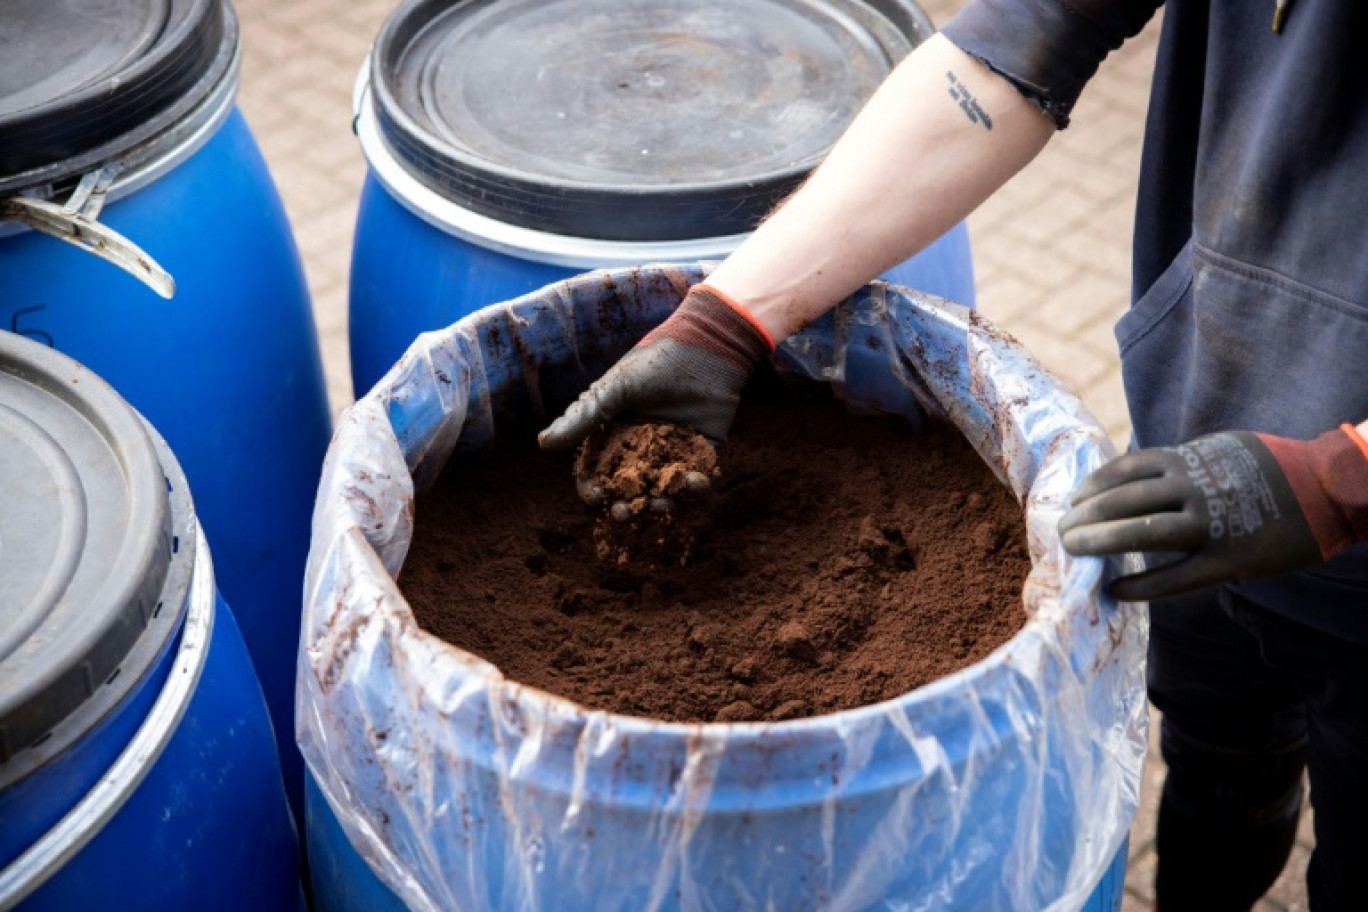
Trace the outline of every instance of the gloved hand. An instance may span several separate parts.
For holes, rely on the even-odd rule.
[[[565,413],[538,436],[541,447],[552,450],[567,449],[579,444],[597,424],[619,419],[641,422],[659,421],[686,426],[700,433],[715,445],[725,440],[735,415],[741,391],[754,367],[774,350],[773,341],[748,313],[705,284],[694,285],[672,316],[650,333],[576,400]]]
[[[1279,576],[1314,566],[1353,544],[1368,540],[1368,443],[1348,424],[1308,442],[1248,432],[1217,433],[1180,446],[1133,451],[1107,464],[1085,479],[1073,493],[1073,506],[1060,523],[1063,546],[1072,554],[1100,555],[1127,552],[1187,552],[1183,559],[1114,580],[1110,592],[1119,599],[1137,601],[1164,598],[1219,584]]]

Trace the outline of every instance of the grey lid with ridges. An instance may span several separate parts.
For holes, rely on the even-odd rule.
[[[139,415],[101,379],[66,356],[25,338],[0,331],[0,553],[0,763],[34,743],[101,689],[138,643],[162,598],[173,548],[173,530],[167,480],[155,446]],[[124,669],[137,679],[146,669]]]
[[[65,187],[93,168],[118,157],[167,130],[201,103],[230,69],[238,39],[236,21],[227,0],[7,0],[0,29],[0,195],[47,186]]]
[[[891,68],[931,31],[930,23],[912,0],[456,0],[410,0],[387,20],[372,53],[371,85],[379,128],[399,161],[421,181],[459,205],[520,227],[579,237],[631,241],[679,240],[745,233],[815,166]]]

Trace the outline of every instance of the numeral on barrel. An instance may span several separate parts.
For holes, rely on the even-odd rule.
[[[20,309],[14,312],[10,321],[10,331],[16,334],[28,337],[55,349],[53,337],[46,331],[31,327],[25,328],[20,326],[21,318],[27,315],[48,309],[43,305],[39,305]]]

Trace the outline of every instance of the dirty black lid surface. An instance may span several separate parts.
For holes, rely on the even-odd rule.
[[[408,2],[388,20],[375,43],[371,80],[381,132],[398,159],[424,183],[460,205],[513,225],[581,237],[642,241],[712,237],[747,232],[816,165],[893,66],[931,29],[911,0],[884,0],[877,5],[861,0],[461,0]]]
[[[226,0],[6,0],[0,19],[0,192],[67,180],[160,132],[200,102],[229,67],[236,42],[236,25]]]
[[[25,338],[0,331],[0,764],[35,742],[88,700],[124,662],[153,615],[166,578],[172,547],[172,519],[168,505],[167,482],[155,448],[137,413],[98,377],[65,356]],[[121,669],[136,679],[144,669]]]

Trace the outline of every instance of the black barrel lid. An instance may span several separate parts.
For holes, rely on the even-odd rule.
[[[99,691],[116,671],[136,680],[146,669],[120,668],[157,612],[174,546],[167,480],[153,442],[136,412],[98,377],[69,358],[26,338],[0,331],[0,764],[40,739]]]
[[[236,23],[225,0],[6,0],[0,13],[0,193],[69,180],[166,129],[202,101],[230,66],[237,39]]]
[[[461,206],[517,226],[579,237],[635,241],[680,240],[745,233],[816,165],[894,64],[931,31],[929,21],[909,0],[804,0],[411,0],[389,18],[375,42],[371,80],[379,126],[393,153],[420,181]]]

